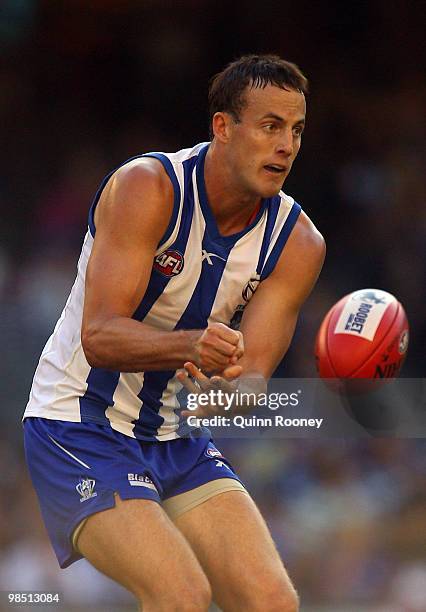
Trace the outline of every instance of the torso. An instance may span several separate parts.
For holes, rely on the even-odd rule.
[[[281,192],[278,196],[262,201],[258,211],[242,231],[225,237],[220,234],[206,196],[203,168],[208,142],[173,154],[146,154],[160,160],[173,184],[174,202],[170,224],[157,250],[147,291],[132,318],[164,330],[205,328],[211,322],[216,321],[237,326],[243,311],[260,281],[271,273],[299,214],[300,208],[292,199]],[[59,321],[43,352],[35,377],[25,416],[39,416],[61,420],[98,422],[110,426],[126,435],[145,440],[168,440],[181,436],[178,414],[180,385],[174,371],[127,373],[112,372],[90,367],[85,358],[80,341],[81,316],[84,299],[84,277],[96,230],[94,213],[106,179],[97,194],[89,218],[89,227],[78,266],[78,274],[70,296]]]

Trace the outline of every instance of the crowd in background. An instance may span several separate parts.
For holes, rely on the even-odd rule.
[[[425,130],[426,87],[420,53],[423,31],[416,3],[393,2],[391,12],[386,2],[347,3],[261,3],[183,0],[179,2],[102,1],[65,3],[49,0],[3,0],[0,9],[0,121],[1,127],[0,224],[1,431],[0,446],[0,590],[60,588],[70,603],[115,602],[117,607],[129,601],[122,590],[96,575],[84,561],[60,573],[51,552],[23,460],[20,421],[38,356],[63,306],[72,283],[91,200],[103,176],[129,156],[152,150],[174,151],[208,139],[206,100],[208,79],[227,62],[244,52],[274,52],[301,65],[311,82],[303,149],[285,186],[317,224],[328,244],[327,260],[317,287],[304,308],[292,347],[278,371],[279,376],[315,377],[312,347],[316,331],[327,310],[343,295],[358,288],[377,287],[394,293],[405,306],[411,327],[411,342],[403,376],[424,377],[426,279]],[[305,602],[326,605],[382,606],[385,612],[420,612],[425,609],[426,551],[425,440],[302,440],[295,441],[227,440],[222,445],[256,498]]]

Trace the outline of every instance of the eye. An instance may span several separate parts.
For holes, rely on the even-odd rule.
[[[304,129],[303,126],[296,126],[293,131],[295,135],[295,136],[300,137],[302,134]]]
[[[263,127],[264,130],[271,133],[277,131],[278,127],[277,124],[273,123],[268,123],[270,124],[265,124]]]

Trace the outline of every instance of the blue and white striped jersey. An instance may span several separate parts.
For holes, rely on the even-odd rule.
[[[292,198],[281,192],[275,197],[262,200],[260,210],[251,224],[239,233],[224,237],[219,232],[207,199],[204,181],[204,162],[209,143],[201,143],[192,148],[170,154],[158,153],[145,154],[161,161],[174,187],[174,206],[170,223],[157,249],[146,293],[133,315],[135,319],[164,330],[205,328],[212,321],[237,326],[244,307],[251,297],[258,283],[271,273],[300,213],[300,207]],[[173,371],[149,371],[137,373],[123,373],[91,367],[86,360],[81,343],[81,326],[84,297],[85,274],[95,235],[94,209],[111,174],[103,180],[89,213],[89,225],[78,264],[77,277],[60,318],[42,353],[36,372],[24,417],[33,416],[77,422],[95,422],[108,425],[126,435],[140,439],[164,441],[180,437],[178,394],[182,387]]]

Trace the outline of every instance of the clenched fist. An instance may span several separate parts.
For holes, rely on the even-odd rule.
[[[230,366],[235,366],[244,353],[244,346],[242,333],[231,329],[223,323],[212,323],[206,329],[201,332],[199,336],[194,342],[194,355],[192,361],[202,370],[208,372],[221,372]]]

